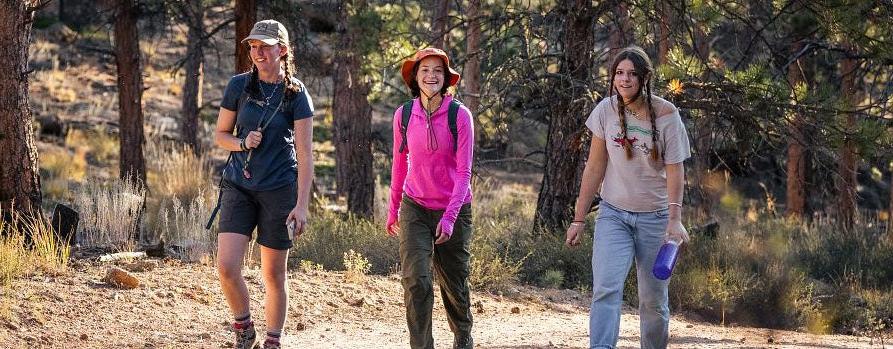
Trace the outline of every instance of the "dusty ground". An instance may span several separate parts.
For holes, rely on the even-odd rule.
[[[101,281],[110,266],[128,267],[128,262],[75,262],[69,271],[61,275],[39,275],[16,281],[0,293],[0,348],[220,348],[229,346],[233,335],[229,330],[229,316],[212,267],[199,264],[184,264],[176,260],[154,261],[157,267],[152,270],[132,273],[142,284],[131,290],[117,288]],[[402,348],[408,344],[403,321],[402,290],[397,277],[371,276],[361,283],[347,281],[342,273],[291,271],[290,276],[290,307],[284,342],[286,348]],[[585,348],[587,344],[587,297],[576,292],[520,288],[516,296],[504,297],[474,292],[476,346],[482,348]],[[844,336],[819,336],[802,333],[752,328],[720,327],[690,321],[677,316],[671,322],[671,348],[883,348],[867,338]],[[256,322],[262,330],[262,285],[259,270],[246,270]],[[623,314],[620,348],[638,347],[638,318],[631,310]],[[452,339],[442,309],[436,305],[434,337],[439,347],[450,347]]]

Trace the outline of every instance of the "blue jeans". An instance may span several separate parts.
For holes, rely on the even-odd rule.
[[[634,258],[636,262],[640,323],[640,340],[641,348],[666,348],[668,339],[669,314],[668,299],[668,280],[659,280],[652,275],[652,266],[665,237],[665,231],[668,221],[668,209],[651,212],[628,212],[601,201],[594,236],[592,261],[593,279],[592,291],[593,295],[590,313],[590,348],[614,348],[618,340],[624,282],[625,282]]]

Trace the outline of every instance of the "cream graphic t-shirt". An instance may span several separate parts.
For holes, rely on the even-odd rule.
[[[658,146],[664,153],[663,161],[655,161],[651,159],[654,137],[650,121],[646,119],[640,119],[627,112],[627,138],[623,137],[620,122],[617,96],[602,100],[590,114],[585,124],[592,131],[595,141],[605,141],[608,155],[607,166],[600,192],[602,199],[611,205],[632,212],[647,212],[656,211],[667,207],[667,190],[665,165],[680,163],[691,156],[687,132],[677,109],[672,107],[672,112],[662,115],[658,114],[656,125],[658,140]],[[623,145],[626,141],[632,146],[633,157],[628,160]],[[670,102],[660,101],[668,106]]]

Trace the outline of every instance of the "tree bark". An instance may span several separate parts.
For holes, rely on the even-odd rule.
[[[853,226],[857,209],[856,202],[857,166],[858,156],[856,152],[855,132],[857,132],[855,113],[846,113],[845,118],[845,132],[843,144],[839,151],[839,175],[837,189],[838,194],[837,207],[837,217],[840,224],[847,229]],[[852,58],[844,58],[841,62],[841,94],[846,100],[847,109],[854,110],[861,98],[861,93],[857,79],[859,62]]]
[[[480,70],[481,60],[480,43],[481,27],[479,19],[480,13],[480,0],[469,0],[466,12],[468,22],[466,44],[467,59],[465,64],[462,78],[464,87],[463,100],[464,103],[474,115],[477,116],[480,102]],[[479,118],[475,116],[474,121],[477,132],[475,132],[475,144],[477,144],[481,134],[480,129]]]
[[[245,72],[251,69],[252,65],[249,55],[249,51],[246,44],[241,43],[241,40],[248,36],[254,24],[257,20],[257,5],[255,0],[235,0],[235,7],[234,11],[236,16],[235,55],[235,73],[237,74]]]
[[[434,24],[432,28],[434,37],[432,41],[432,46],[438,48],[445,50],[448,44],[448,32],[447,30],[449,22],[449,8],[450,0],[435,0]]]
[[[699,202],[696,213],[704,221],[714,221],[714,206],[716,202],[714,195],[709,186],[710,180],[709,154],[712,146],[712,140],[713,118],[708,111],[702,111],[701,115],[695,119],[694,124],[693,136],[695,149],[695,156],[693,156],[693,166],[691,183],[694,183],[693,190]],[[695,34],[694,47],[695,53],[706,67],[709,57],[709,42],[702,28],[694,27]],[[709,69],[701,77],[702,82],[707,82],[709,78]]]
[[[203,53],[205,29],[204,24],[204,10],[201,0],[191,0],[180,5],[184,19],[188,27],[186,61],[184,66],[185,76],[182,103],[181,136],[183,143],[190,145],[197,155],[200,150],[200,143],[198,139],[198,131],[199,109],[202,103],[203,67]]]
[[[806,146],[803,128],[803,115],[799,112],[794,112],[793,119],[793,125],[789,139],[787,151],[787,166],[786,217],[799,220],[802,219],[805,211],[806,195],[805,197],[806,169],[806,158],[804,153]],[[789,65],[788,70],[788,80],[791,87],[791,96],[795,105],[798,104],[797,98],[795,90],[799,84],[806,83],[799,66],[799,60]],[[793,45],[792,54],[797,54],[802,47],[802,43]]]
[[[335,55],[334,66],[333,124],[335,141],[336,169],[336,186],[339,194],[347,196],[348,209],[351,213],[369,218],[374,215],[374,179],[372,167],[371,130],[371,107],[367,99],[369,92],[369,85],[363,80],[362,53],[357,43],[362,29],[352,26],[350,20],[352,15],[366,10],[365,2],[345,0],[341,2],[340,10],[338,54]]]
[[[28,54],[33,14],[28,8],[34,5],[35,1],[3,1],[0,5],[0,41],[4,43],[0,48],[0,88],[0,154],[0,202],[0,209],[6,214],[15,211],[25,214],[39,213],[42,198],[40,188],[40,180],[38,168],[38,157],[32,124],[32,116],[28,101]]]
[[[117,68],[117,81],[118,89],[120,137],[120,171],[119,175],[122,179],[129,178],[137,181],[144,186],[146,182],[146,170],[143,149],[145,142],[141,104],[143,89],[141,58],[137,25],[137,7],[133,0],[119,0],[115,2],[116,17],[114,25]]]
[[[633,32],[629,18],[629,6],[626,1],[619,1],[614,8],[614,14],[613,18],[614,24],[609,39],[609,60],[613,59],[617,52],[633,43]]]
[[[551,109],[545,153],[544,175],[539,195],[534,223],[534,230],[543,230],[558,234],[571,219],[574,202],[579,191],[582,169],[581,164],[588,146],[583,124],[593,104],[588,99],[580,97],[587,95],[592,75],[593,54],[595,45],[594,38],[595,12],[589,0],[575,0],[562,3],[560,11],[565,19],[563,41],[564,54],[559,73],[562,77],[555,83],[554,90],[555,101]]]
[[[666,0],[657,2],[659,19],[658,38],[657,63],[662,66],[668,63],[668,54],[671,46],[670,37],[670,25],[672,16],[671,11],[672,11]]]

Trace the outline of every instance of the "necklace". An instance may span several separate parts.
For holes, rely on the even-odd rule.
[[[259,82],[259,86],[262,94],[264,98],[264,106],[266,106],[270,104],[270,100],[275,94],[278,88],[281,83],[275,83],[271,85],[273,85],[272,90],[268,97],[265,91],[264,86],[267,83]]]
[[[635,118],[641,120],[646,120],[646,118],[633,111],[633,110],[628,108],[627,111]]]

